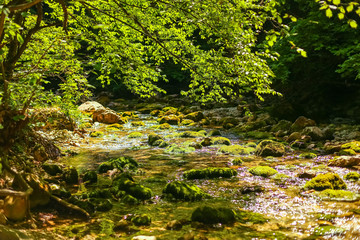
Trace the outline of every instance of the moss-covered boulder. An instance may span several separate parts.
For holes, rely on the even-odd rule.
[[[104,133],[101,131],[92,131],[94,132],[90,132],[90,137],[95,137],[93,138],[97,137],[101,137],[104,136]]]
[[[190,201],[194,201],[209,197],[209,195],[204,192],[197,186],[193,184],[189,184],[184,182],[178,181],[174,181],[172,182],[167,184],[163,190],[163,192],[167,197],[181,200]]]
[[[360,174],[357,172],[350,172],[348,173],[344,176],[345,181],[346,180],[355,181],[359,180],[360,176]]]
[[[96,171],[87,171],[83,176],[83,182],[90,183],[96,183],[97,181],[97,175]]]
[[[51,161],[49,161],[45,162],[42,166],[42,167],[45,171],[47,173],[52,176],[54,176],[58,174],[61,174],[63,171],[60,165]]]
[[[346,143],[342,145],[341,146],[342,149],[350,149],[358,153],[360,153],[360,141],[351,141],[353,142]]]
[[[227,145],[227,146],[231,145],[231,141],[227,138],[219,136],[220,137],[214,137],[206,138],[201,141],[201,145],[203,146],[220,145]]]
[[[235,166],[239,166],[243,164],[243,162],[244,162],[242,158],[238,157],[240,158],[237,158],[231,161],[231,164]]]
[[[123,203],[131,205],[136,205],[140,204],[140,201],[136,198],[128,194],[124,195],[126,196],[122,196],[124,197],[121,199]]]
[[[202,112],[198,111],[199,112],[193,112],[186,115],[185,116],[184,118],[187,119],[189,119],[195,122],[197,122],[205,118],[204,114]]]
[[[131,121],[131,126],[138,127],[145,126],[145,123],[141,121],[133,121],[132,123]]]
[[[133,132],[129,134],[128,137],[129,138],[140,138],[144,135],[140,132]]]
[[[70,167],[66,169],[63,172],[63,176],[62,176],[64,180],[67,184],[78,184],[79,179],[78,174],[78,172],[75,167]]]
[[[269,177],[278,173],[278,171],[268,166],[255,166],[257,167],[253,167],[248,170],[252,175],[260,176],[265,177]]]
[[[99,174],[100,173],[105,173],[110,170],[112,170],[116,168],[120,170],[121,170],[124,168],[132,169],[132,170],[137,168],[138,166],[138,164],[133,158],[129,157],[118,157],[120,158],[111,159],[107,161],[100,164],[97,170]]]
[[[181,146],[176,144],[172,144],[167,147],[166,147],[165,151],[166,153],[177,154],[184,154],[196,151],[194,147],[186,146]]]
[[[236,155],[245,155],[252,154],[254,153],[256,149],[252,147],[237,145],[233,145],[229,146],[225,145],[226,146],[221,146],[218,150],[218,152],[227,154]]]
[[[255,153],[256,155],[265,157],[268,156],[272,156],[276,157],[281,156],[285,154],[285,146],[281,143],[270,140],[263,140],[257,145]]]
[[[314,153],[310,152],[305,152],[307,153],[301,153],[299,156],[299,158],[306,159],[312,159],[317,157],[318,156]]]
[[[310,136],[313,141],[317,141],[322,140],[326,137],[325,136],[321,129],[315,126],[311,126],[304,128],[301,133],[304,135]]]
[[[316,124],[314,120],[307,118],[303,116],[299,116],[291,126],[291,131],[298,131],[302,130],[306,127],[311,126],[315,126]]]
[[[178,125],[181,121],[180,117],[175,115],[168,115],[161,117],[158,121],[160,124],[167,123],[171,125]]]
[[[330,160],[329,159],[328,166],[345,167],[351,167],[355,166],[360,165],[360,155],[357,155],[353,156],[337,156]]]
[[[222,135],[220,131],[218,129],[215,129],[211,130],[208,134],[207,132],[207,137],[220,136]]]
[[[206,224],[214,224],[218,223],[227,224],[232,223],[236,221],[236,215],[235,211],[229,208],[216,208],[207,206],[204,206],[196,208],[192,214],[191,219],[193,221],[200,222]]]
[[[238,210],[237,212],[236,210],[236,217],[238,222],[243,223],[248,223],[261,224],[266,223],[269,219],[262,215],[262,214],[249,211],[242,210]]]
[[[112,191],[115,192],[120,191],[124,191],[134,197],[140,200],[146,200],[151,198],[152,194],[152,190],[137,183],[130,177],[128,175],[122,174],[117,177],[113,180],[112,187],[113,187]]]
[[[155,145],[153,144],[158,140],[164,140],[163,137],[155,133],[150,133],[148,136],[148,144],[151,146],[157,146]]]
[[[342,190],[327,189],[322,191],[318,194],[321,199],[326,200],[346,201],[353,201],[357,199],[358,197],[356,194],[350,191]]]
[[[196,124],[193,120],[189,119],[184,119],[181,121],[181,125],[186,126],[195,126]]]
[[[181,132],[175,135],[176,137],[185,138],[198,138],[203,137],[206,135],[202,132],[192,131],[183,131],[185,132]]]
[[[321,191],[327,189],[336,189],[334,190],[342,189],[346,189],[347,187],[344,181],[340,178],[338,174],[332,173],[327,173],[325,174],[320,174],[313,178],[304,185],[304,189],[306,190],[313,189],[319,191]]]
[[[131,218],[131,222],[136,226],[147,226],[151,224],[151,220],[150,216],[149,216],[146,214],[142,214],[140,215],[136,215]]]
[[[218,168],[208,167],[210,168],[200,169],[194,169],[184,172],[183,177],[190,180],[193,179],[206,179],[221,178],[219,177],[226,178],[230,178],[237,175],[237,171],[233,169],[229,168]]]
[[[105,128],[108,130],[110,130],[115,131],[113,130],[117,131],[120,130],[124,128],[124,126],[118,123],[114,123],[114,124],[109,125]]]

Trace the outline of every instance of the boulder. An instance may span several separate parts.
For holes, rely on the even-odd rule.
[[[88,101],[82,104],[78,107],[78,110],[85,113],[92,113],[97,112],[95,111],[105,110],[105,107],[101,104],[95,101]]]
[[[200,200],[204,198],[208,198],[210,196],[209,195],[205,193],[197,186],[193,184],[188,184],[184,182],[178,181],[174,181],[172,182],[167,184],[163,190],[163,193],[167,195],[176,199],[188,201],[193,201]]]
[[[255,166],[257,167],[250,168],[249,171],[252,175],[260,176],[264,177],[268,177],[274,175],[278,173],[278,171],[268,166]]]
[[[321,129],[315,126],[311,126],[309,127],[305,127],[302,131],[302,135],[306,135],[310,136],[313,141],[317,141],[325,139],[325,135],[324,134],[321,130]]]
[[[305,128],[305,127],[314,126],[316,125],[315,121],[311,119],[307,118],[303,116],[299,116],[291,126],[290,129],[293,131],[299,131]]]
[[[272,156],[276,157],[281,156],[285,154],[285,146],[281,143],[270,140],[263,140],[257,145],[255,153],[256,155],[264,157],[268,156]]]
[[[19,221],[24,219],[26,215],[28,206],[26,201],[24,197],[7,196],[4,201],[4,206],[3,208],[4,214],[7,218],[7,219],[15,221]]]
[[[137,215],[131,218],[131,222],[136,226],[146,226],[150,225],[151,221],[150,215],[149,217],[147,214],[140,214],[142,215]]]
[[[236,155],[246,155],[251,154],[255,152],[255,148],[250,146],[233,145],[227,146],[229,145],[224,145],[220,147],[218,151],[219,152],[227,154]]]
[[[93,121],[107,124],[112,124],[116,123],[123,124],[127,122],[127,119],[122,117],[114,111],[109,109],[101,109],[94,112],[93,113]]]
[[[341,189],[346,189],[347,187],[344,181],[340,178],[338,174],[332,173],[327,173],[325,174],[320,174],[313,178],[305,184],[304,189],[307,190],[313,189],[319,191],[321,191],[327,189],[336,189],[334,190]]]
[[[338,156],[333,158],[333,159],[329,161],[328,166],[345,167],[351,167],[355,166],[360,165],[360,155],[355,155],[353,156]]]
[[[211,179],[223,177],[221,178],[230,178],[237,175],[237,171],[233,169],[229,168],[221,168],[207,167],[209,168],[201,169],[194,169],[184,172],[183,177],[190,180],[195,179],[202,179],[206,178]]]
[[[61,130],[65,129],[70,131],[74,130],[76,125],[75,121],[64,113],[58,108],[44,108],[40,109],[37,109],[35,113],[32,116],[32,121],[39,123],[43,123],[43,125],[37,124],[36,130],[40,129],[47,130]]]
[[[159,135],[154,133],[150,133],[148,136],[148,144],[151,146],[156,146],[154,145],[156,141],[160,140],[164,140],[162,136]]]
[[[204,114],[202,112],[198,111],[199,112],[193,112],[186,115],[185,115],[184,119],[189,119],[195,121],[193,122],[197,122],[205,118]]]
[[[179,116],[173,115],[167,115],[162,117],[158,120],[160,124],[167,123],[171,125],[178,125],[180,123],[181,119],[180,120]]]
[[[232,223],[236,221],[236,212],[229,208],[216,208],[207,206],[203,206],[195,209],[193,213],[192,212],[191,220],[207,224],[213,224],[220,223],[225,224]]]
[[[224,137],[218,136],[220,137],[215,137],[205,138],[200,144],[203,146],[220,145],[231,145],[231,143],[229,139]]]

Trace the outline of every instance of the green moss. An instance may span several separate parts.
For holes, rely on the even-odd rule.
[[[351,180],[356,181],[360,178],[360,174],[356,172],[350,172],[348,173],[344,176],[345,181],[346,180]]]
[[[188,201],[193,201],[200,200],[204,198],[208,198],[210,196],[209,195],[203,192],[200,188],[193,184],[188,184],[184,182],[177,181],[173,181],[173,182],[167,184],[162,192],[170,197],[174,197],[172,198]]]
[[[136,198],[128,194],[127,194],[122,198],[122,202],[123,202],[130,205],[136,205],[140,203],[140,201]]]
[[[272,176],[272,178],[273,180],[278,181],[285,181],[285,180],[290,178],[291,177],[287,175],[282,173],[278,173]]]
[[[129,138],[140,138],[144,135],[140,132],[133,132],[129,134],[128,137]]]
[[[268,132],[254,131],[248,131],[250,132],[246,132],[245,137],[255,139],[269,139],[273,138],[273,135],[272,134]]]
[[[184,146],[180,146],[176,144],[171,144],[170,146],[166,147],[165,152],[175,154],[182,154],[189,153],[195,151],[195,148],[194,147]]]
[[[242,165],[243,161],[242,158],[237,158],[233,160],[232,160],[231,164],[232,162],[232,165],[238,166]]]
[[[131,222],[135,224],[133,225],[140,226],[147,226],[151,224],[151,220],[150,216],[149,216],[146,214],[140,214],[142,215],[137,215],[131,218]]]
[[[88,171],[84,174],[83,178],[83,182],[94,183],[98,182],[97,181],[97,175],[96,171]]]
[[[272,156],[276,157],[281,156],[285,154],[285,146],[281,143],[270,140],[263,140],[257,145],[256,150],[256,155],[265,157],[268,156]]]
[[[241,223],[247,223],[262,224],[267,222],[269,220],[261,214],[260,213],[256,213],[249,211],[241,210],[237,210],[239,211],[236,211],[237,220]]]
[[[220,145],[227,145],[227,146],[231,145],[231,143],[229,139],[224,137],[211,137],[209,138],[205,138],[201,143],[202,146]]]
[[[213,130],[211,130],[207,135],[208,137],[217,136],[221,136],[221,134],[219,130],[215,129]]]
[[[343,149],[351,149],[356,152],[360,152],[360,141],[354,141],[341,145],[342,150]]]
[[[221,146],[218,151],[218,152],[223,153],[235,155],[246,155],[251,154],[255,152],[255,148],[251,147],[249,147],[238,145],[225,146],[227,145],[223,146]]]
[[[105,128],[108,129],[106,130],[113,129],[119,130],[124,128],[123,125],[116,123],[114,124],[109,125]]]
[[[186,131],[179,133],[175,135],[176,137],[185,138],[195,138],[204,137],[205,135],[203,133],[194,131]]]
[[[90,137],[100,137],[104,136],[104,133],[100,131],[95,131],[90,133]]]
[[[106,173],[106,172],[115,168],[121,170],[124,168],[132,169],[136,169],[138,166],[138,164],[133,158],[129,157],[119,157],[121,158],[111,159],[99,165],[98,170],[99,173]]]
[[[311,235],[318,236],[334,236],[343,234],[346,230],[342,228],[334,226],[320,226],[316,228],[315,227],[313,234]]]
[[[210,168],[200,169],[194,169],[184,172],[183,176],[187,179],[203,179],[207,178],[210,179],[223,177],[221,178],[230,178],[237,175],[237,171],[233,169],[229,168],[216,168],[208,167]]]
[[[154,133],[150,133],[148,136],[148,144],[151,146],[157,146],[155,145],[153,144],[158,140],[164,140],[162,136],[159,135]]]
[[[112,192],[118,192],[116,191],[122,190],[134,197],[141,200],[146,200],[151,198],[152,194],[152,190],[139,184],[132,180],[132,178],[124,174],[119,176],[114,179],[112,184],[113,188]]]
[[[319,197],[323,198],[321,199],[332,200],[342,200],[346,201],[351,200],[356,200],[356,198],[357,198],[355,193],[349,191],[341,190],[325,189],[327,190],[324,190],[319,193]]]
[[[195,122],[193,120],[189,119],[185,119],[181,121],[181,125],[188,126],[194,126],[195,124]]]
[[[92,127],[92,124],[88,122],[84,122],[86,123],[81,123],[78,127],[79,129],[90,128]]]
[[[206,206],[202,206],[195,209],[196,210],[192,213],[191,220],[207,224],[223,223],[224,224],[232,223],[236,221],[236,215],[234,211],[232,209],[228,208],[215,208]]]
[[[130,123],[132,124],[131,125],[135,127],[145,126],[145,123],[141,121],[134,121]]]
[[[338,153],[338,155],[345,156],[353,156],[357,154],[353,149],[341,149]]]
[[[303,153],[299,155],[299,158],[312,159],[317,157],[318,156],[314,153],[308,152],[304,153]]]
[[[342,179],[340,178],[338,174],[332,173],[327,173],[325,174],[320,174],[309,181],[305,183],[304,189],[306,190],[313,189],[319,191],[327,189],[346,189],[346,185]]]
[[[198,111],[199,112],[194,112],[190,113],[185,116],[185,119],[189,119],[193,121],[197,122],[203,119],[204,119],[204,115],[203,113]]]
[[[178,116],[174,115],[169,115],[161,117],[158,121],[160,124],[167,123],[171,125],[178,125],[180,122],[180,118]]]
[[[278,171],[268,166],[255,166],[257,167],[253,167],[248,170],[251,174],[258,176],[267,177],[274,175],[277,173],[278,173]]]

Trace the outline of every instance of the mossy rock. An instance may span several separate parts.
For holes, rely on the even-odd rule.
[[[137,183],[130,177],[124,174],[120,175],[114,179],[112,184],[113,190],[111,191],[116,192],[119,190],[122,190],[134,197],[141,200],[146,200],[151,198],[152,194],[152,190]]]
[[[357,154],[353,149],[341,149],[338,153],[337,155],[344,156],[353,156]]]
[[[236,210],[236,217],[238,222],[243,223],[248,223],[261,224],[266,223],[269,219],[263,216],[262,214],[249,211],[242,210],[238,210],[237,212]]]
[[[193,120],[189,119],[184,119],[181,121],[181,125],[186,126],[194,126],[196,124]]]
[[[168,115],[161,117],[158,121],[160,124],[167,123],[171,125],[178,125],[180,123],[181,119],[180,120],[179,116],[173,115]]]
[[[221,146],[218,151],[218,152],[227,154],[236,155],[247,155],[251,154],[255,152],[255,148],[251,147],[249,147],[238,145],[233,145],[229,146],[225,145],[226,146]]]
[[[131,222],[136,226],[149,226],[151,224],[151,220],[150,216],[149,216],[146,214],[140,214],[142,215],[137,215],[131,218]]]
[[[95,131],[90,133],[90,137],[95,137],[93,138],[97,137],[101,137],[104,136],[104,133],[100,131]]]
[[[133,132],[129,134],[128,137],[129,138],[140,138],[144,135],[140,132]]]
[[[217,136],[221,136],[222,135],[220,131],[216,129],[212,130],[207,134],[207,137]]]
[[[314,153],[308,152],[304,153],[301,153],[299,156],[299,158],[308,159],[312,159],[317,157],[318,156]]]
[[[357,172],[351,172],[347,173],[344,177],[345,181],[346,180],[356,181],[359,180],[360,176],[360,174]]]
[[[192,214],[191,219],[193,221],[200,222],[206,224],[214,224],[218,223],[227,224],[232,223],[236,221],[236,215],[235,211],[229,208],[216,208],[207,206],[204,206],[196,208]]]
[[[165,130],[166,129],[170,129],[173,127],[171,125],[167,123],[162,123],[164,124],[161,124],[157,126],[154,126],[158,129]]]
[[[278,182],[283,182],[290,178],[291,177],[287,175],[282,173],[278,173],[274,175],[270,178]]]
[[[152,146],[156,146],[161,148],[165,148],[170,144],[165,141],[161,139],[158,140],[156,140],[153,144]]]
[[[219,136],[220,137],[216,137],[204,138],[206,139],[202,140],[201,145],[203,146],[220,145],[227,145],[227,146],[231,145],[231,141],[227,138]]]
[[[204,114],[202,112],[198,111],[199,112],[193,112],[186,115],[185,116],[184,118],[187,119],[189,119],[195,122],[197,122],[205,118]]]
[[[353,142],[346,143],[342,145],[341,146],[342,149],[351,149],[356,152],[359,152],[360,154],[360,141],[351,141]]]
[[[290,121],[284,120],[280,120],[277,124],[272,127],[271,130],[272,132],[285,131],[283,132],[289,131],[290,128],[292,124]]]
[[[62,176],[64,180],[67,184],[78,184],[79,181],[78,172],[75,167],[69,167],[63,171],[63,176]]]
[[[278,171],[268,166],[255,166],[257,167],[253,167],[248,170],[252,175],[260,176],[265,177],[269,177],[278,173]]]
[[[326,189],[322,191],[317,195],[322,199],[325,200],[347,201],[353,201],[357,200],[358,196],[354,193],[349,191],[343,190]]]
[[[96,171],[87,171],[84,175],[82,179],[83,179],[83,182],[92,183],[96,183],[98,178],[97,179],[97,175]]]
[[[69,198],[68,202],[77,206],[83,209],[87,212],[91,214],[95,212],[95,205],[88,199],[81,199],[80,196],[74,196],[74,195]]]
[[[278,157],[284,155],[285,153],[285,146],[281,143],[270,140],[263,140],[257,145],[255,154],[259,156],[264,156],[262,157],[271,156]]]
[[[315,227],[313,234],[311,235],[316,236],[333,236],[342,235],[346,230],[342,228],[335,226],[320,226],[316,228]]]
[[[309,181],[305,183],[304,189],[306,190],[313,189],[319,191],[321,191],[327,189],[336,189],[334,190],[342,189],[346,189],[347,187],[344,181],[340,178],[338,174],[332,173],[327,173],[325,174],[320,174]]]
[[[130,205],[136,205],[140,204],[140,201],[136,198],[128,194],[127,194],[122,198],[122,202],[123,202]]]
[[[155,146],[154,143],[158,140],[164,140],[163,137],[155,133],[150,133],[148,136],[148,144],[151,146]]]
[[[273,134],[269,132],[255,131],[248,131],[250,132],[246,132],[245,136],[246,138],[257,139],[267,139],[274,138]]]
[[[166,147],[165,151],[166,153],[177,154],[184,154],[196,151],[194,147],[186,146],[180,146],[176,144],[171,144],[170,146]]]
[[[53,163],[49,161],[45,162],[42,166],[42,167],[45,171],[47,173],[52,176],[56,176],[55,175],[63,173],[63,171],[59,164]],[[1,174],[1,170],[0,172]]]
[[[201,132],[191,131],[185,131],[180,133],[179,133],[174,136],[176,136],[182,138],[198,138],[206,136]]]
[[[176,199],[188,201],[195,201],[200,200],[204,198],[208,198],[210,196],[204,192],[197,186],[193,184],[188,184],[184,182],[178,181],[174,181],[172,182],[167,184],[163,190],[163,193],[168,195]]]
[[[190,180],[193,179],[208,179],[221,178],[219,177],[226,178],[230,178],[237,175],[237,171],[233,169],[229,168],[218,168],[208,167],[210,168],[200,169],[194,169],[184,172],[183,177]]]
[[[133,158],[129,157],[120,157],[118,158],[109,160],[100,164],[97,171],[99,172],[97,173],[105,173],[110,170],[112,170],[115,168],[122,170],[123,168],[127,168],[133,170],[137,168],[138,166],[138,164]]]
[[[97,211],[106,212],[111,210],[113,207],[113,205],[109,199],[90,199],[90,202],[94,204],[96,212]]]
[[[138,127],[145,126],[145,123],[141,121],[135,121],[131,122],[131,125],[135,127]]]
[[[92,126],[92,124],[88,122],[83,122],[85,123],[81,123],[78,127],[80,129],[91,128]]]
[[[243,162],[242,158],[237,158],[231,161],[232,165],[237,166],[239,166],[243,164]]]
[[[124,126],[118,123],[113,124],[109,125],[105,128],[108,130],[120,130],[124,128]]]

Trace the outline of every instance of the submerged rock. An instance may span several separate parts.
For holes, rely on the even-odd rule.
[[[171,144],[170,146],[166,147],[165,152],[169,153],[178,154],[182,154],[189,153],[195,151],[195,148],[194,147],[186,146],[180,146],[176,144]]]
[[[212,137],[210,138],[206,138],[203,140],[202,140],[200,144],[203,146],[220,145],[231,145],[231,143],[229,139],[224,137]]]
[[[304,129],[306,127],[311,126],[315,126],[316,124],[314,120],[307,118],[303,116],[299,116],[291,126],[291,130],[294,131],[298,131]]]
[[[255,148],[253,147],[244,146],[238,145],[233,145],[229,146],[225,145],[226,146],[221,146],[218,151],[222,153],[234,155],[246,155],[251,154],[255,152]]]
[[[276,157],[281,156],[285,154],[285,146],[281,143],[270,140],[263,140],[257,145],[255,154],[259,156],[263,156],[264,157],[268,156],[272,156]]]
[[[344,177],[345,180],[350,180],[355,181],[359,180],[360,176],[360,174],[357,172],[351,172],[347,173]]]
[[[209,197],[209,195],[204,192],[197,186],[193,184],[188,184],[184,182],[178,181],[174,181],[172,182],[167,184],[163,190],[163,193],[168,194],[168,195],[177,199],[188,201],[194,201]]]
[[[121,169],[126,168],[133,170],[137,168],[138,166],[138,164],[133,158],[129,157],[120,157],[118,158],[109,160],[100,164],[97,171],[99,172],[97,173],[105,173],[110,170],[112,170],[116,168],[119,170],[123,170]]]
[[[140,214],[142,215],[137,215],[131,218],[131,221],[134,225],[139,226],[149,226],[151,224],[151,220],[150,216],[149,216],[146,214]]]
[[[156,143],[158,140],[162,140],[162,141],[164,140],[162,136],[159,135],[154,133],[150,133],[148,136],[148,144],[151,146],[157,146],[159,145],[155,145],[155,141]]]
[[[184,178],[191,180],[192,179],[201,179],[210,178],[208,179],[217,178],[221,178],[219,177],[226,178],[230,178],[237,175],[237,171],[233,169],[229,168],[216,168],[208,167],[210,168],[200,169],[194,169],[184,172],[184,175],[183,173]]]
[[[249,171],[252,174],[257,176],[268,177],[274,175],[278,173],[278,171],[268,166],[255,166],[257,167],[250,168]]]
[[[63,177],[64,181],[68,184],[78,184],[79,179],[78,174],[78,173],[75,167],[71,167],[66,169],[65,169],[63,173]]]
[[[324,200],[328,200],[345,201],[354,201],[359,197],[354,193],[349,191],[341,190],[327,189],[325,190],[324,190],[319,193],[319,197],[323,199]]]
[[[122,174],[114,179],[112,184],[113,190],[113,192],[124,191],[134,197],[141,200],[146,200],[151,198],[152,194],[152,190],[139,184],[132,180],[132,178],[124,174]]]
[[[241,223],[247,223],[262,224],[268,221],[268,219],[262,215],[262,214],[249,211],[242,210],[238,210],[237,212],[236,210],[237,220]]]
[[[220,223],[225,224],[232,223],[236,221],[236,216],[235,211],[229,208],[216,208],[207,206],[203,206],[195,209],[196,210],[192,213],[191,220],[207,224],[213,224]]]
[[[347,187],[344,181],[340,178],[338,174],[332,173],[328,173],[324,174],[320,174],[309,181],[305,183],[304,189],[306,190],[313,189],[319,191],[321,191],[327,189],[346,189]]]

